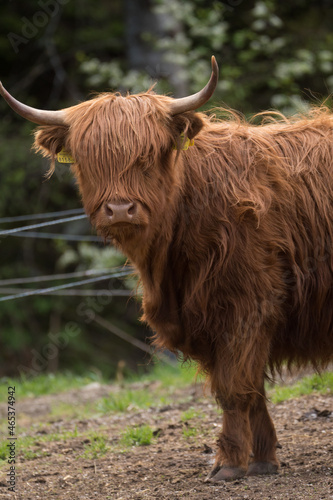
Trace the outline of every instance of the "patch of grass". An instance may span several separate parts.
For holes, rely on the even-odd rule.
[[[152,428],[148,425],[142,425],[144,426],[132,427],[128,427],[121,437],[121,444],[126,447],[137,446],[145,446],[150,445],[153,439],[154,434]]]
[[[102,399],[97,405],[97,410],[102,413],[117,412],[124,412],[129,409],[138,408],[146,408],[150,406],[154,403],[154,398],[152,394],[146,390],[139,390],[135,391],[127,390],[123,390],[119,393],[115,394],[111,394],[107,397]]]
[[[9,455],[8,450],[9,450],[7,446],[8,442],[9,441],[5,440],[6,439],[0,441],[0,461],[5,461],[7,460]]]
[[[59,373],[55,374],[40,374],[35,377],[27,378],[23,377],[15,380],[4,378],[0,379],[0,383],[2,387],[11,386],[16,386],[16,397],[18,398],[36,396],[48,394],[52,394],[66,391],[71,389],[75,389],[97,381],[101,383],[105,382],[102,378],[94,373],[90,373],[85,376],[80,376],[70,373]],[[0,401],[6,401],[8,396],[6,391],[0,391]]]
[[[17,447],[18,456],[28,460],[30,460],[48,455],[48,451],[43,451],[38,448],[36,450],[36,443],[44,442],[52,439],[47,439],[50,435],[44,436],[23,436],[19,438],[18,443],[18,449]]]
[[[304,377],[296,383],[290,386],[276,386],[270,389],[269,390],[269,396],[272,402],[276,404],[289,399],[306,395],[310,394],[314,392],[327,393],[333,392],[333,372],[326,372],[321,375],[316,374]]]
[[[54,419],[60,418],[67,421],[77,419],[81,420],[89,418],[96,415],[101,412],[96,410],[100,399],[95,400],[89,401],[80,400],[82,401],[75,402],[75,404],[66,402],[61,402],[57,401],[51,405],[51,409],[50,413]]]
[[[31,450],[27,450],[23,452],[21,456],[25,459],[27,460],[31,460],[39,458],[46,456],[47,456],[50,454],[46,451],[39,451],[41,450],[35,451]]]
[[[65,431],[61,433],[57,433],[37,434],[37,435],[33,437],[33,436],[25,438],[23,438],[23,444],[27,439],[31,440],[32,439],[36,442],[49,442],[53,441],[55,442],[60,441],[64,441],[68,439],[72,439],[78,437],[79,433],[78,434],[77,425],[73,430],[69,431]]]
[[[197,374],[198,369],[196,363],[175,363],[175,365],[168,365],[158,362],[156,364],[150,373],[142,377],[143,380],[152,381],[158,380],[162,385],[163,387],[167,387],[174,386],[181,387],[189,385],[197,380],[199,382],[203,378]]]
[[[72,403],[60,402],[58,400],[56,404],[52,404],[50,413],[54,418],[58,417],[69,420],[72,419],[77,418],[79,419],[88,418],[94,413],[96,413],[96,402],[83,402],[79,404],[75,404],[75,407]]]
[[[0,379],[0,383],[2,387],[15,386],[17,398],[37,396],[58,393],[82,387],[93,382],[105,383],[109,382],[92,371],[85,376],[81,376],[68,372],[64,373],[48,374],[42,373],[34,377],[24,378],[24,376],[16,379],[10,379],[6,377]],[[132,374],[127,377],[125,383],[142,382],[150,382],[158,380],[164,388],[170,388],[175,386],[182,387],[194,382],[196,378],[200,381],[200,376],[196,377],[197,368],[195,363],[187,364],[182,364],[175,362],[175,365],[168,365],[158,361],[148,374]],[[0,391],[0,401],[7,401],[7,391]]]
[[[69,438],[74,438],[78,437],[78,431],[77,426],[76,424],[73,430],[74,431],[68,431],[67,436]]]
[[[196,428],[188,426],[184,426],[182,430],[182,432],[183,436],[187,439],[189,438],[196,437],[198,433],[198,431]]]
[[[105,455],[110,449],[110,448],[107,444],[107,439],[106,437],[99,434],[94,434],[91,439],[91,442],[85,445],[85,450],[82,456],[83,458],[92,459],[96,459],[101,457]]]
[[[97,405],[97,410],[102,413],[115,412],[124,412],[136,408],[149,408],[147,407],[171,404],[173,400],[172,395],[175,389],[187,386],[195,381],[196,377],[196,369],[195,365],[184,365],[176,364],[173,366],[160,363],[157,363],[149,374],[142,375],[141,377],[135,376],[130,377],[125,384],[125,388],[119,392],[114,394],[110,394],[107,398],[103,398]],[[143,384],[147,383],[158,382],[158,387],[139,389],[134,390],[130,389],[126,389],[126,384],[136,382]]]
[[[181,420],[182,422],[186,422],[195,418],[202,418],[203,416],[204,415],[200,412],[195,410],[195,408],[191,407],[186,411],[181,414]]]
[[[62,433],[57,433],[39,434],[32,436],[19,436],[17,443],[17,454],[18,456],[27,460],[38,458],[48,455],[48,451],[43,451],[38,447],[42,443],[62,441],[73,439],[80,435],[76,426],[72,431],[66,431]],[[0,466],[7,463],[9,454],[7,445],[8,441],[4,439],[0,441]]]

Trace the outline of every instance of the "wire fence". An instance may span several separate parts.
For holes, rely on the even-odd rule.
[[[135,295],[132,290],[103,288],[98,290],[94,289],[89,289],[79,290],[75,288],[84,285],[101,282],[109,279],[122,278],[128,276],[133,273],[134,269],[130,266],[125,267],[109,269],[97,269],[67,273],[22,278],[6,279],[0,280],[0,295],[7,294],[0,299],[1,302],[41,295],[48,296],[54,295],[83,297],[92,296],[100,297],[105,295],[113,297],[129,297]],[[0,223],[6,223],[31,221],[56,217],[62,217],[58,219],[0,231],[0,236],[10,236],[30,238],[57,239],[61,239],[67,241],[78,241],[101,242],[101,238],[93,236],[38,232],[30,230],[88,218],[82,209],[73,209],[73,210],[21,216],[0,218]],[[153,354],[151,347],[138,340],[102,319],[98,317],[99,324],[124,340],[149,353]],[[23,290],[20,288],[10,288],[14,285],[30,285],[42,282],[64,280],[83,277],[86,276],[95,276],[93,277],[67,283],[44,288]],[[166,357],[165,362],[171,363]]]
[[[24,278],[6,279],[0,280],[0,295],[7,294],[0,298],[0,302],[39,295],[54,295],[77,296],[100,295],[104,293],[116,296],[130,296],[134,294],[129,290],[115,290],[109,289],[105,290],[101,289],[97,290],[67,290],[70,288],[100,282],[104,280],[123,277],[127,276],[133,272],[133,268],[129,266],[127,267],[108,269],[82,271],[52,275]],[[31,221],[38,219],[49,219],[55,217],[62,217],[55,220],[28,225],[0,231],[0,236],[8,236],[38,238],[51,239],[60,239],[68,241],[78,241],[101,242],[101,238],[96,236],[74,235],[54,233],[32,232],[27,230],[40,228],[84,219],[88,218],[82,209],[74,209],[65,211],[28,215],[24,216],[0,218],[0,223]],[[44,288],[24,290],[17,288],[7,288],[10,286],[38,283],[47,281],[66,280],[70,278],[75,278],[95,275],[95,277],[54,286]]]
[[[41,223],[25,226],[20,227],[7,230],[4,230],[0,231],[0,236],[5,236],[10,235],[24,231],[32,229],[35,229],[48,226],[64,223],[75,221],[76,220],[85,219],[88,217],[84,214],[80,215],[69,217]]]
[[[50,233],[32,232],[26,231],[28,232],[22,232],[12,234],[13,237],[18,237],[38,239],[43,239],[58,240],[60,239],[64,241],[90,242],[104,243],[104,240],[100,237],[96,236],[76,235],[68,234]]]
[[[97,282],[113,278],[123,277],[129,275],[134,271],[124,270],[117,273],[110,273],[110,274],[78,281],[46,288],[40,289],[29,290],[19,293],[8,295],[4,297],[0,297],[0,302],[2,302],[20,298],[38,295],[47,294],[58,291],[73,287]]]
[[[99,297],[105,295],[117,297],[129,297],[134,296],[134,292],[130,290],[114,289],[101,289],[95,290],[97,289],[87,290],[63,290],[57,291],[43,292],[43,295],[73,296],[83,297],[90,296],[94,296]],[[19,295],[23,290],[19,288],[0,288],[0,294],[5,293],[15,294]]]
[[[66,273],[50,275],[46,275],[33,277],[20,278],[10,279],[6,279],[0,280],[0,286],[4,286],[20,284],[28,284],[49,281],[63,280],[94,275],[110,273],[110,269],[93,269],[82,271],[78,271],[70,273]],[[113,268],[113,271],[116,272],[120,271],[124,267],[118,268]],[[129,271],[134,268],[127,267]]]
[[[61,217],[73,215],[84,214],[84,210],[82,209],[72,209],[70,210],[53,212],[49,213],[41,213],[28,215],[0,218],[0,223],[19,222],[36,220],[40,219],[44,219],[61,216]]]
[[[43,239],[71,241],[84,242],[91,242],[102,243],[104,242],[102,238],[98,236],[93,236],[57,233],[50,233],[31,231],[28,229],[35,229],[68,222],[76,220],[87,219],[87,216],[82,209],[74,209],[66,211],[54,212],[41,214],[41,213],[32,215],[12,217],[0,218],[0,223],[31,221],[38,219],[43,219],[61,216],[73,216],[71,217],[58,219],[54,221],[50,221],[42,223],[5,230],[0,230],[0,236],[6,236],[10,235],[18,237],[37,239]]]

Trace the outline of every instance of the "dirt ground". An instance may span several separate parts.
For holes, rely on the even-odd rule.
[[[333,395],[312,395],[286,401],[277,405],[270,404],[270,411],[275,423],[281,448],[277,451],[281,464],[280,473],[272,476],[244,478],[235,482],[215,485],[203,482],[213,462],[216,438],[221,420],[213,399],[203,394],[201,385],[176,390],[172,404],[144,410],[135,409],[131,411],[81,418],[54,417],[51,409],[65,402],[69,402],[74,406],[100,398],[114,391],[114,387],[92,384],[86,388],[57,395],[26,399],[18,404],[19,425],[17,446],[19,458],[16,468],[17,484],[15,493],[8,492],[7,475],[9,466],[5,463],[0,469],[0,497],[24,500],[81,500],[85,499],[140,500],[170,500],[187,498],[200,500],[223,499],[298,499],[333,500]],[[128,426],[149,424],[154,430],[155,437],[152,444],[124,449],[116,448],[123,430]],[[105,455],[94,459],[81,456],[95,429],[96,434],[105,436],[109,448]],[[19,445],[20,436],[33,436],[32,447],[33,453],[30,458],[20,458]],[[57,441],[40,439],[48,434],[72,431],[72,436]],[[192,417],[188,421],[184,420],[184,413],[193,407]],[[0,417],[4,418],[7,410],[6,405],[0,405]],[[152,390],[152,384],[145,384],[146,391]],[[186,431],[195,428],[194,435]]]

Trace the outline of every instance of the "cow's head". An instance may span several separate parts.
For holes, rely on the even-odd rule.
[[[101,235],[119,242],[123,246],[132,240],[132,245],[138,243],[138,238],[149,240],[168,216],[168,212],[172,210],[175,194],[182,182],[182,170],[179,166],[179,151],[175,150],[175,144],[181,150],[181,142],[187,138],[192,139],[202,128],[202,120],[194,111],[205,103],[214,92],[218,78],[218,68],[215,58],[212,56],[212,73],[208,84],[199,92],[193,95],[178,99],[157,95],[150,91],[139,95],[128,95],[124,97],[119,94],[106,93],[72,107],[56,111],[47,111],[34,109],[17,101],[0,85],[0,92],[11,107],[24,118],[42,126],[38,128],[35,134],[35,148],[52,159],[53,169],[56,156],[63,148],[75,159],[72,168],[78,182],[85,210]]]

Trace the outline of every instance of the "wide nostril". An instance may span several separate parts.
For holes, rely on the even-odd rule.
[[[111,204],[106,204],[105,207],[105,212],[107,216],[112,217],[113,215],[113,210]]]
[[[134,215],[136,211],[136,206],[133,202],[131,203],[130,203],[127,211],[129,215]]]
[[[137,207],[135,202],[107,202],[104,208],[106,214],[110,220],[110,221],[115,223],[118,222],[131,222],[133,217],[137,211]]]

